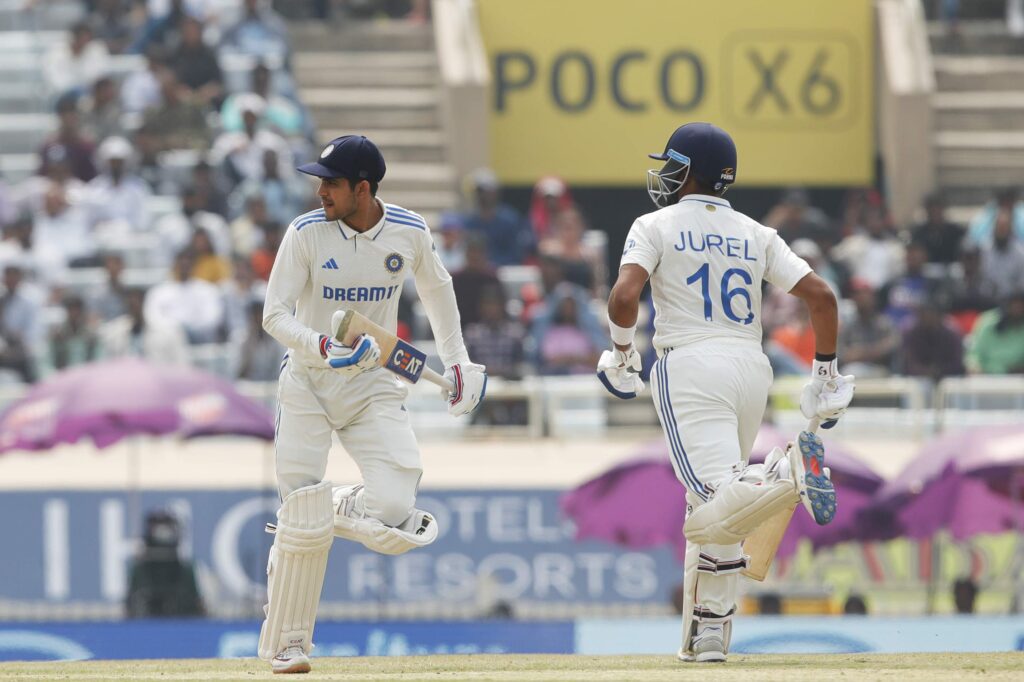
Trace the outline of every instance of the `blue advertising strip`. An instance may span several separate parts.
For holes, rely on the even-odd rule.
[[[0,625],[0,661],[177,658],[231,658],[256,656],[260,622],[253,621],[167,620],[143,620],[122,622],[28,623]],[[533,653],[568,654],[574,652],[574,625],[570,622],[445,621],[397,622],[328,622],[316,624],[314,656],[363,656],[504,653]]]
[[[496,601],[526,600],[563,603],[668,603],[673,586],[681,579],[681,568],[672,550],[664,547],[634,551],[603,542],[574,542],[574,527],[560,514],[558,490],[430,490],[418,495],[417,506],[435,515],[440,538],[430,546],[397,557],[378,555],[355,543],[338,540],[333,545],[322,596],[324,602],[373,603],[431,601],[475,606],[483,589]],[[265,522],[272,521],[279,502],[274,491],[238,490],[167,490],[142,492],[137,499],[119,490],[6,492],[0,496],[0,518],[16,521],[5,528],[5,542],[19,552],[0,555],[0,599],[58,605],[83,601],[122,605],[142,519],[133,517],[133,510],[169,509],[180,520],[185,531],[182,553],[217,590],[218,599],[246,604],[265,598],[267,556],[273,537],[264,532]]]
[[[862,617],[741,617],[735,620],[730,650],[737,653],[890,653],[945,652],[999,652],[1024,650],[1024,616],[987,617],[975,616],[948,616],[909,618]],[[678,649],[681,635],[680,619],[643,619],[597,620],[588,619],[576,622],[576,653],[592,655],[673,653]]]

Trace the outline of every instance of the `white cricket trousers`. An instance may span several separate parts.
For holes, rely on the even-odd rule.
[[[395,376],[383,369],[369,370],[349,379],[332,369],[308,367],[289,361],[280,375],[278,394],[279,402],[276,430],[276,466],[279,491],[282,499],[296,489],[318,483],[324,479],[332,432],[336,432],[341,443],[360,469],[364,483],[363,501],[365,514],[387,525],[399,525],[412,514],[422,470],[420,452],[404,403],[408,390]]]
[[[652,391],[656,408],[668,443],[672,463],[677,477],[687,489],[687,503],[694,508],[704,503],[710,492],[732,476],[734,465],[747,462],[762,420],[773,375],[769,362],[758,344],[737,339],[716,339],[688,345],[662,353],[651,372]],[[690,582],[696,582],[695,604],[722,616],[734,609],[737,573],[723,575],[702,575],[699,581],[690,575]],[[720,562],[734,561],[742,556],[740,544],[730,545],[701,545],[698,551]],[[687,548],[686,572],[696,571],[697,552]]]

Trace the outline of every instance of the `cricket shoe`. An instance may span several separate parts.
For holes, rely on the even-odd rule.
[[[274,674],[286,674],[309,673],[311,669],[309,658],[300,646],[294,646],[286,648],[271,660],[272,669]]]
[[[692,642],[693,660],[699,663],[724,662],[726,658],[725,649],[725,626],[720,624],[701,624]]]
[[[807,510],[819,525],[826,525],[834,519],[837,506],[837,501],[834,486],[831,480],[829,468],[824,466],[824,449],[821,439],[812,432],[805,431],[800,433],[796,448],[790,448],[790,464],[793,471],[801,501]]]

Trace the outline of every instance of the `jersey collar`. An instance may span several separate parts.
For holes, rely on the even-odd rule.
[[[380,220],[372,227],[368,230],[361,233],[348,226],[343,220],[336,221],[342,235],[346,240],[354,238],[358,236],[375,240],[384,226],[386,214],[385,207],[379,198],[374,198],[382,212]]]
[[[688,194],[678,203],[682,203],[688,201],[697,201],[714,205],[731,208],[731,205],[728,201],[721,197],[709,195],[695,194]]]

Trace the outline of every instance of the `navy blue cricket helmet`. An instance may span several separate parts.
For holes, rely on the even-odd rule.
[[[691,173],[716,192],[722,191],[735,181],[737,161],[736,147],[730,135],[724,129],[709,123],[697,122],[683,125],[676,129],[669,139],[663,153],[648,155],[653,159],[667,161],[662,168],[649,170],[647,180],[649,194],[657,206],[664,207],[674,203],[674,197]]]

